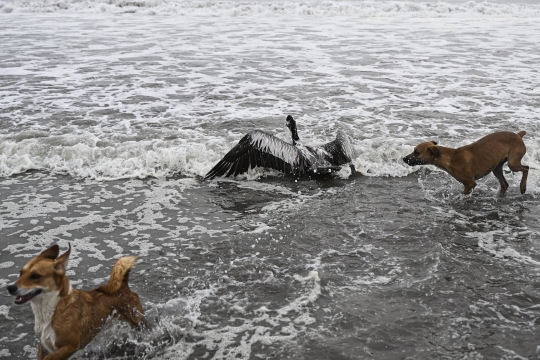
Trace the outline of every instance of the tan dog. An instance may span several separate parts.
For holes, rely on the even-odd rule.
[[[108,284],[91,291],[83,291],[72,288],[68,279],[65,274],[71,249],[59,257],[59,245],[53,245],[26,264],[20,272],[20,276],[14,285],[7,286],[10,294],[16,296],[14,303],[19,304],[30,302],[35,316],[35,331],[40,337],[40,342],[38,356],[38,360],[60,360],[67,359],[77,351],[85,347],[97,334],[111,315],[128,323],[133,327],[138,327],[145,324],[144,311],[138,295],[130,290],[128,284],[129,273],[136,260],[135,256],[120,258],[116,263],[112,270],[111,276]]]
[[[404,157],[403,161],[411,166],[420,165],[434,165],[444,170],[464,185],[464,194],[469,194],[476,185],[476,181],[492,172],[500,182],[500,195],[504,194],[509,186],[503,174],[502,165],[508,161],[509,169],[515,172],[521,171],[523,173],[520,185],[520,190],[522,194],[526,192],[526,185],[529,167],[521,164],[521,160],[526,152],[526,148],[522,138],[527,132],[522,131],[517,134],[510,132],[498,132],[488,135],[473,143],[456,149],[439,146],[433,141],[419,144],[412,153]]]

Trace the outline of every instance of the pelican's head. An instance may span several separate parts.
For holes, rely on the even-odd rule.
[[[293,141],[298,141],[299,139],[299,137],[297,131],[296,122],[291,115],[288,115],[286,119],[286,125],[289,129],[291,132],[292,137]]]

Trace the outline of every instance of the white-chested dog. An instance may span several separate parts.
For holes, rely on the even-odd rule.
[[[145,325],[144,311],[138,295],[130,290],[128,283],[129,273],[136,260],[135,256],[120,258],[116,263],[112,270],[111,276],[108,284],[91,291],[83,291],[72,288],[65,273],[71,249],[59,256],[59,245],[53,245],[26,264],[20,272],[20,277],[16,282],[8,287],[9,293],[15,297],[14,304],[21,304],[30,303],[35,316],[35,330],[40,338],[38,360],[61,360],[68,359],[72,354],[86,346],[97,334],[111,315],[130,324],[133,328]]]

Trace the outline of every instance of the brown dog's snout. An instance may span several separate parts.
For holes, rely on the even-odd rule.
[[[408,155],[403,158],[403,161],[410,166],[421,165],[424,163],[416,157],[411,156],[413,155]]]
[[[7,287],[8,292],[12,295],[15,295],[16,291],[17,293],[18,288],[16,284],[12,284]]]

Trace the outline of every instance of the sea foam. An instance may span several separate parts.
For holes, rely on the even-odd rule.
[[[0,176],[5,177],[23,173],[30,170],[37,170],[105,181],[126,178],[164,177],[179,174],[192,177],[203,177],[212,167],[235,143],[224,143],[216,149],[208,144],[211,140],[181,144],[173,142],[165,143],[159,140],[120,143],[103,147],[91,140],[90,134],[85,138],[70,139],[70,134],[43,138],[34,138],[18,141],[0,140]],[[386,139],[385,138],[356,140],[354,144],[358,155],[353,161],[356,171],[366,176],[383,177],[402,177],[418,171],[422,166],[411,167],[402,162],[402,157],[411,152],[416,144],[423,140],[405,139],[394,138]],[[532,167],[529,179],[529,190],[535,189],[540,176],[540,139],[525,136],[525,140],[528,150],[522,162]],[[258,169],[247,174],[247,179],[257,179],[264,175],[279,176],[277,171]],[[476,140],[472,139],[457,142],[453,141],[445,141],[443,146],[458,147]],[[342,178],[348,178],[351,174],[348,168],[337,175]],[[429,166],[430,170],[438,170],[434,167]],[[161,146],[154,146],[159,142]]]
[[[9,13],[23,12],[28,13],[123,13],[153,15],[190,15],[213,16],[304,16],[331,17],[340,16],[363,17],[483,17],[489,16],[504,17],[535,17],[540,16],[540,6],[534,5],[512,4],[505,4],[469,1],[461,3],[433,2],[387,1],[300,1],[296,0],[286,1],[186,1],[164,0],[94,0],[11,0],[0,2],[0,12]]]

